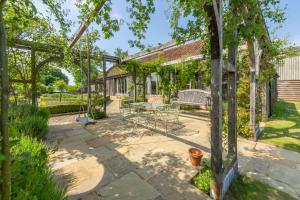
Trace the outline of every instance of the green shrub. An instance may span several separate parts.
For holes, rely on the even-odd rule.
[[[18,106],[12,106],[9,110],[9,116],[10,128],[13,134],[13,136],[18,137],[22,135],[25,135],[39,138],[39,139],[46,135],[48,132],[48,127],[49,111],[45,109],[40,109],[35,106],[29,105],[22,105]]]
[[[203,162],[202,165],[203,167],[199,173],[194,177],[192,181],[195,186],[202,191],[208,194],[210,193],[210,184],[212,173],[210,165],[208,161],[207,162]]]
[[[37,200],[41,199],[46,200],[60,200],[65,199],[65,190],[62,186],[57,184],[54,180],[51,174],[50,168],[48,162],[47,147],[41,142],[37,140],[30,137],[25,136],[21,136],[17,144],[11,148],[12,156],[12,199],[19,200]]]
[[[80,110],[80,105],[76,104],[78,105],[60,105],[50,106],[44,107],[52,114],[68,113],[70,112],[79,112]],[[87,105],[83,105],[84,110],[86,111],[87,109]]]
[[[134,97],[124,96],[122,96],[121,99],[121,105],[123,106],[125,104],[133,103],[134,101]],[[144,102],[144,99],[142,97],[138,97],[137,100],[137,102]]]
[[[34,116],[29,116],[23,120],[23,121],[18,124],[19,131],[28,136],[35,137],[40,139],[44,137],[48,132],[48,119],[46,119],[42,117],[37,115],[32,115]]]
[[[87,115],[91,118],[92,118],[96,120],[102,119],[107,117],[105,113],[101,111],[96,110],[96,111],[92,113],[94,114],[91,114]]]

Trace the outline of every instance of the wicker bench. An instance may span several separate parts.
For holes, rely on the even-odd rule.
[[[207,108],[210,106],[211,100],[211,93],[208,91],[197,89],[190,89],[186,90],[182,90],[178,92],[178,98],[175,102],[179,104],[187,105],[204,106]]]

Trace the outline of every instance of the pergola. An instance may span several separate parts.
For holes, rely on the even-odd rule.
[[[209,23],[209,29],[211,37],[210,45],[211,47],[212,70],[211,91],[212,100],[211,119],[211,163],[212,169],[211,192],[211,196],[216,199],[223,199],[227,190],[229,189],[230,184],[238,171],[237,154],[237,132],[236,128],[237,124],[237,109],[236,92],[237,72],[236,68],[238,47],[234,45],[230,47],[228,53],[229,61],[225,64],[223,60],[223,32],[222,28],[223,10],[222,0],[212,0],[213,4],[205,6],[205,10],[210,18]],[[49,62],[58,61],[62,60],[64,54],[63,51],[63,47],[49,44],[38,43],[30,41],[20,40],[16,40],[8,44],[14,48],[30,50],[31,52],[31,62],[33,73],[37,73],[43,65]],[[228,155],[223,159],[222,134],[222,82],[223,70],[228,71],[228,86],[229,90],[228,95],[229,100],[228,105]],[[73,49],[74,45],[78,42],[92,21],[94,17],[101,9],[107,0],[102,0],[92,11],[90,16],[81,25],[74,35],[68,46],[75,55],[79,55],[79,50]],[[119,58],[114,56],[93,54],[84,58],[89,59],[94,59],[103,62],[103,75],[104,99],[106,96],[106,62],[120,62]],[[52,54],[50,57],[40,63],[36,64],[35,53],[35,51],[48,52]],[[104,100],[104,112],[106,112],[106,104]],[[33,83],[33,79],[25,81]],[[82,55],[88,55],[87,51]],[[33,84],[31,88],[35,88]],[[18,80],[10,80],[13,81],[20,81]],[[32,99],[34,103],[36,101]],[[237,36],[237,31],[235,33]]]
[[[27,50],[31,51],[31,79],[29,80],[10,79],[11,82],[22,83],[28,83],[32,85],[32,103],[37,105],[36,98],[36,76],[41,69],[47,64],[51,62],[59,62],[63,60],[64,56],[64,48],[61,46],[52,44],[48,44],[17,39],[9,42],[8,45],[13,48]],[[119,57],[108,55],[96,53],[95,52],[91,54],[86,51],[82,51],[82,58],[87,59],[91,59],[96,60],[103,63],[103,73],[106,74],[106,62],[120,62]],[[36,64],[36,52],[43,52],[51,54],[48,58]],[[76,49],[71,49],[72,54],[74,54],[79,59],[81,50]],[[104,78],[106,81],[106,76]],[[104,109],[106,107],[104,104]]]

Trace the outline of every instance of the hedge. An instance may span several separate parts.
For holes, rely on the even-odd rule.
[[[80,110],[80,105],[76,104],[74,105],[62,105],[48,106],[43,108],[45,108],[52,114],[68,113],[73,112],[79,112]],[[86,111],[87,109],[87,105],[82,105],[84,110]]]

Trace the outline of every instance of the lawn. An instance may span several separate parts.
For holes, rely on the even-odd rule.
[[[246,176],[240,175],[233,182],[227,194],[226,195],[225,199],[236,200],[276,200],[294,200],[294,198],[287,194],[268,185],[258,181],[252,179]]]
[[[272,119],[266,122],[262,137],[261,137],[260,141],[290,150],[300,152],[300,102],[292,102],[278,101],[275,106]]]

